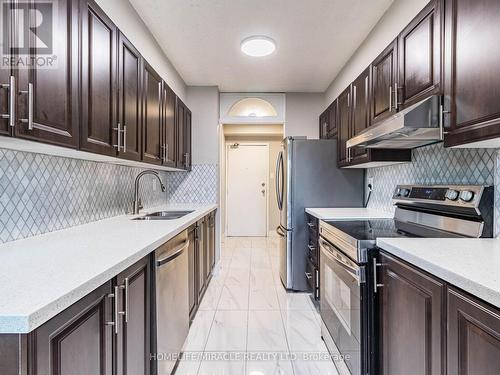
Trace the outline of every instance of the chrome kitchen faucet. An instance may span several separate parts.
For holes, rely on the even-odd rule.
[[[145,170],[138,174],[135,180],[134,200],[133,203],[133,212],[131,212],[135,215],[140,213],[139,212],[142,207],[141,202],[140,204],[139,192],[138,194],[140,179],[145,175],[151,175],[155,176],[158,180],[159,181],[162,192],[165,192],[166,189],[159,176],[159,173],[153,170]]]

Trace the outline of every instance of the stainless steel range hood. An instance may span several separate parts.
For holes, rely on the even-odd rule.
[[[438,142],[442,140],[442,126],[441,119],[442,113],[441,100],[440,96],[434,95],[403,110],[395,114],[381,123],[365,130],[365,131],[350,139],[346,143],[348,148],[359,146],[367,148],[402,149],[410,149]]]

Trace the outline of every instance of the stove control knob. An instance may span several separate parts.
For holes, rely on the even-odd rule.
[[[474,193],[471,191],[463,190],[465,191],[460,192],[460,199],[465,202],[470,202],[472,201],[474,197]]]
[[[456,200],[459,198],[459,191],[451,189],[448,189],[446,193],[446,198],[449,200],[455,201]]]

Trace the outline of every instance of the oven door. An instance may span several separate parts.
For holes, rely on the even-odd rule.
[[[362,321],[362,313],[361,308],[365,288],[364,275],[364,266],[359,266],[334,246],[320,237],[320,266],[321,270],[320,285],[320,311],[323,322],[336,347],[335,350],[329,349],[332,354],[338,351],[342,356],[343,361],[352,375],[357,375],[362,373],[363,344],[362,332],[364,329]]]

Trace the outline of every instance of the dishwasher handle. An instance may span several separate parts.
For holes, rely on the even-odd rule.
[[[171,261],[181,255],[184,250],[189,247],[190,241],[186,240],[183,244],[176,248],[172,253],[165,257],[157,260],[156,262],[156,266],[159,267]]]

